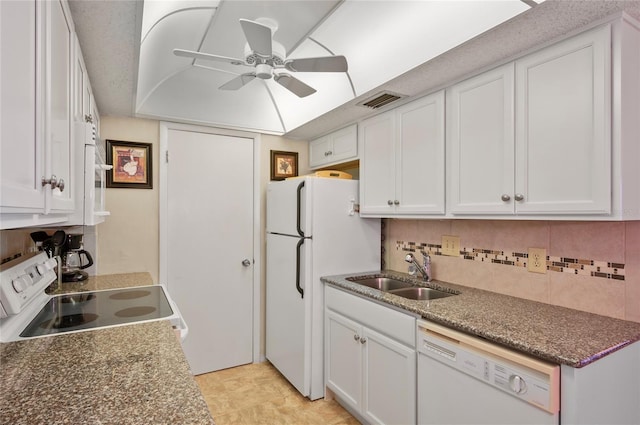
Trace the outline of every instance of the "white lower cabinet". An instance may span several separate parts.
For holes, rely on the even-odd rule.
[[[328,286],[325,292],[325,368],[326,386],[344,406],[360,419],[371,424],[416,424],[416,364],[415,337],[407,333],[416,325],[414,317]]]

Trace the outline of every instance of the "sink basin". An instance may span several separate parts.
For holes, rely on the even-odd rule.
[[[409,283],[391,278],[385,277],[376,277],[374,278],[364,278],[360,279],[356,278],[352,278],[346,279],[353,282],[375,289],[386,292],[403,288],[409,289],[413,286]]]
[[[398,289],[388,291],[389,293],[409,299],[416,300],[429,300],[447,297],[454,295],[450,293],[430,288],[420,287],[410,287],[406,288]]]

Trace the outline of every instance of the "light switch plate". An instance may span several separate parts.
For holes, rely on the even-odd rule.
[[[442,255],[450,256],[454,256],[458,257],[460,254],[460,236],[442,235]]]
[[[529,272],[542,273],[546,273],[547,269],[547,264],[546,249],[542,248],[528,248],[528,256],[527,267]]]

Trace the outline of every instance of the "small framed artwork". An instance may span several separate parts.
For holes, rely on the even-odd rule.
[[[293,177],[298,176],[298,152],[293,152],[277,151],[271,150],[271,180],[283,180],[289,177]]]
[[[113,165],[113,170],[107,171],[106,178],[106,184],[107,188],[123,188],[152,189],[152,145],[149,143],[144,143],[110,140],[106,140],[107,145],[106,160],[107,164]]]

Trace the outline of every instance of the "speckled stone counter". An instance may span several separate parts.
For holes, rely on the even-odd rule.
[[[157,321],[84,332],[0,344],[0,423],[7,424],[214,424],[208,408],[190,371],[181,347],[169,322]],[[62,292],[68,292],[137,286],[151,284],[151,277],[146,273],[127,274],[93,277],[84,285],[63,284]]]
[[[428,320],[465,332],[554,363],[580,368],[627,345],[640,340],[640,323],[632,322],[523,299],[445,282],[433,281],[427,284],[419,282],[409,275],[392,271],[375,272],[322,277],[324,282],[405,310],[419,315]],[[419,301],[407,299],[348,281],[346,277],[384,275],[416,284],[460,293],[454,296],[428,301]]]

